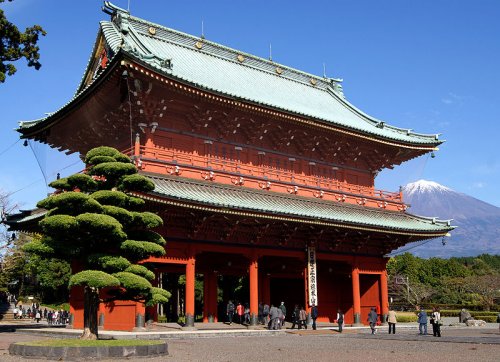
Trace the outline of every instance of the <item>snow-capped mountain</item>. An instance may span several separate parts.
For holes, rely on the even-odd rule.
[[[483,253],[500,254],[500,208],[451,189],[432,181],[420,180],[403,187],[404,201],[410,205],[409,213],[423,216],[436,217],[442,220],[453,219],[452,224],[458,227],[451,234],[451,238],[446,238],[446,245],[442,246],[442,239],[434,240],[410,250],[413,254],[423,257],[475,256]]]

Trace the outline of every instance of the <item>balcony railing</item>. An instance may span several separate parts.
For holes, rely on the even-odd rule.
[[[195,153],[180,152],[175,150],[141,146],[139,156],[135,159],[140,161],[141,167],[154,172],[169,174],[182,174],[187,177],[199,177],[212,180],[218,177],[217,181],[243,185],[243,180],[248,183],[244,186],[259,185],[263,190],[268,185],[273,185],[273,190],[280,191],[288,191],[288,193],[297,193],[297,189],[309,191],[309,196],[322,197],[330,194],[338,201],[346,201],[345,196],[352,198],[356,196],[360,198],[354,199],[359,205],[371,204],[364,199],[370,198],[372,206],[386,208],[388,203],[395,204],[398,209],[403,209],[401,192],[390,192],[336,180],[319,175],[313,175],[299,174],[261,164],[244,163],[212,155],[199,155]],[[132,156],[133,150],[129,149],[124,152]]]

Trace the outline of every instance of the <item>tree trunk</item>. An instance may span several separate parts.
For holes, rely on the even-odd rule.
[[[88,340],[94,340],[98,339],[98,322],[99,296],[99,289],[88,286],[84,286],[84,329],[83,333],[80,338]]]

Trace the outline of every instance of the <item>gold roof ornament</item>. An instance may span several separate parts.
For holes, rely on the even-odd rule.
[[[151,26],[151,27],[148,28],[148,32],[152,35],[155,35],[156,33],[156,28],[155,28]]]
[[[278,67],[276,67],[276,73],[280,75],[284,72],[283,71],[282,68]]]
[[[312,79],[311,77],[310,82],[312,85],[316,85],[317,84],[317,80],[313,78]]]
[[[201,41],[197,41],[195,44],[195,47],[198,49],[202,49],[203,45]]]
[[[241,64],[245,59],[245,57],[241,54],[240,53],[237,57],[237,59]]]

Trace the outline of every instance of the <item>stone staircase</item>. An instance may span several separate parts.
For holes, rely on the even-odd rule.
[[[2,303],[1,305],[0,303],[0,322],[12,322],[15,320],[13,315],[13,311],[14,307],[13,304],[6,303]]]

